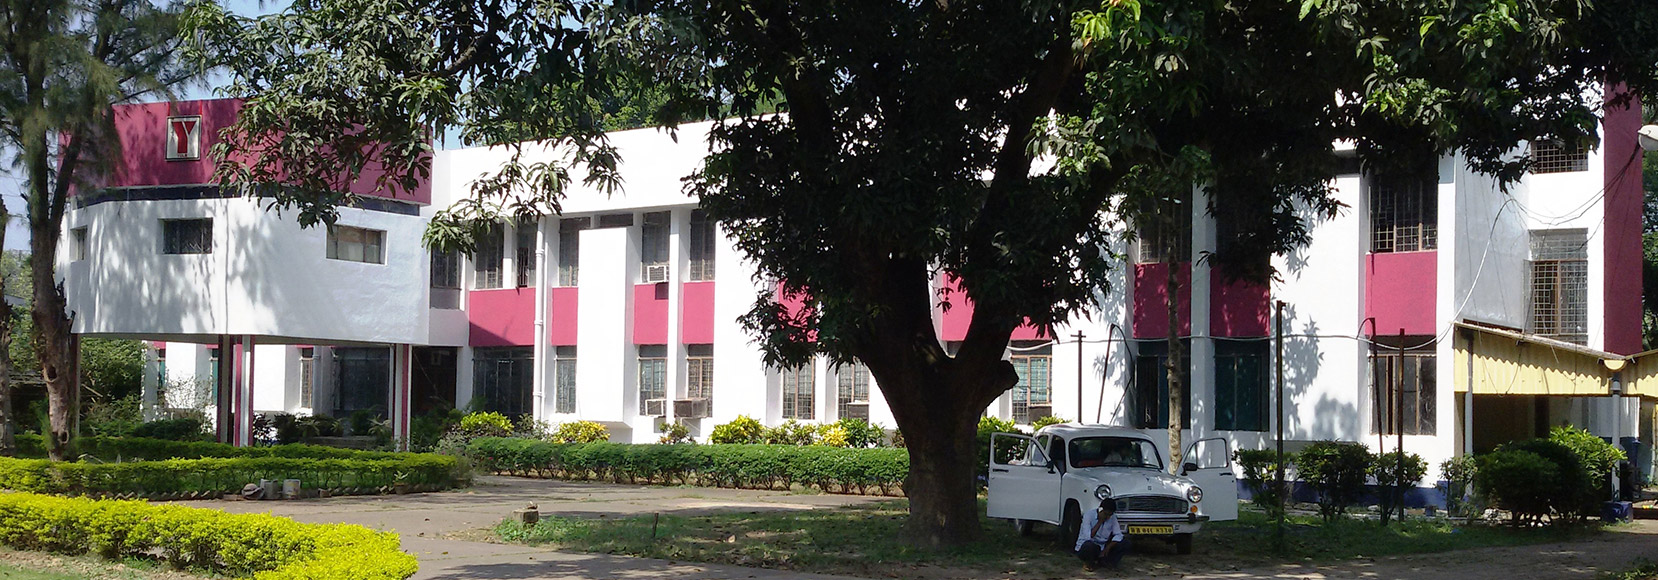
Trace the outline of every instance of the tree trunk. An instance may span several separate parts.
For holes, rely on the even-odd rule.
[[[905,481],[905,490],[910,502],[906,536],[919,546],[932,549],[964,545],[978,538],[980,530],[977,496],[976,469],[976,426],[978,413],[969,414],[957,412],[954,417],[936,416],[925,426],[913,426],[903,430],[910,458],[910,471]],[[912,410],[927,413],[925,409]]]
[[[47,391],[50,432],[48,450],[49,458],[55,461],[66,460],[68,447],[71,437],[71,415],[77,412],[73,407],[73,389],[76,383],[70,373],[69,348],[70,321],[65,314],[65,300],[60,287],[49,282],[54,278],[49,257],[43,274],[41,266],[35,265],[36,282],[35,303],[32,315],[35,326],[35,345]],[[40,261],[37,254],[31,256],[31,261]]]
[[[13,320],[14,312],[11,306],[0,300],[0,456],[12,457],[16,455],[15,433],[16,429],[16,417],[14,411],[11,372],[13,364],[9,350],[13,337]],[[3,245],[3,234],[0,234],[0,245]],[[4,207],[0,204],[0,212],[4,212]]]
[[[1166,300],[1168,319],[1166,368],[1168,389],[1169,416],[1170,471],[1177,474],[1180,469],[1183,449],[1182,433],[1184,420],[1184,400],[1181,389],[1183,383],[1180,371],[1182,367],[1182,346],[1179,335],[1179,322],[1178,295],[1180,288],[1178,277],[1178,257],[1171,251],[1168,258],[1167,269],[1167,285]],[[1172,239],[1164,247],[1171,248],[1177,247]],[[1170,232],[1174,227],[1164,228],[1164,232]]]

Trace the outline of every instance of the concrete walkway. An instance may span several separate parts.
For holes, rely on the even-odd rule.
[[[468,490],[401,496],[358,496],[296,501],[193,501],[176,503],[237,513],[269,513],[311,523],[350,523],[401,534],[403,548],[418,557],[421,566],[416,579],[620,579],[673,577],[679,580],[726,579],[836,578],[831,576],[597,554],[568,553],[539,548],[454,539],[445,536],[493,526],[516,510],[534,503],[543,514],[577,517],[620,517],[652,513],[692,515],[737,511],[770,511],[824,509],[880,501],[876,498],[833,495],[798,495],[785,492],[681,487],[640,486],[483,476]]]

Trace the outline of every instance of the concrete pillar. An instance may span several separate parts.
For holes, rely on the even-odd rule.
[[[232,420],[235,385],[234,375],[235,371],[235,344],[230,335],[219,335],[217,340],[218,354],[215,373],[215,427],[218,441],[222,443],[234,443]]]
[[[408,344],[392,345],[390,388],[388,415],[392,423],[393,433],[393,444],[397,450],[404,451],[408,450],[408,441],[411,413],[412,346]]]

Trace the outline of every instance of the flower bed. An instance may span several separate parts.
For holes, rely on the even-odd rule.
[[[142,502],[64,498],[23,493],[0,493],[0,543],[14,548],[74,555],[93,553],[111,559],[159,555],[174,566],[208,573],[268,580],[303,579],[331,580],[336,579],[388,580],[408,578],[418,570],[415,558],[401,551],[397,535],[346,524],[304,524],[285,518],[260,514],[230,514],[214,510],[147,504]]]
[[[761,489],[788,489],[797,484],[833,493],[901,495],[903,482],[908,473],[909,463],[907,450],[886,448],[869,449],[782,445],[642,445],[611,443],[560,444],[520,438],[479,438],[468,444],[468,452],[480,469],[505,474],[581,480],[603,480],[631,483],[680,484]]]

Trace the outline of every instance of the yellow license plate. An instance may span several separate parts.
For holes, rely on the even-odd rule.
[[[1164,535],[1173,533],[1173,526],[1137,525],[1130,525],[1125,527],[1128,534],[1145,535]]]

